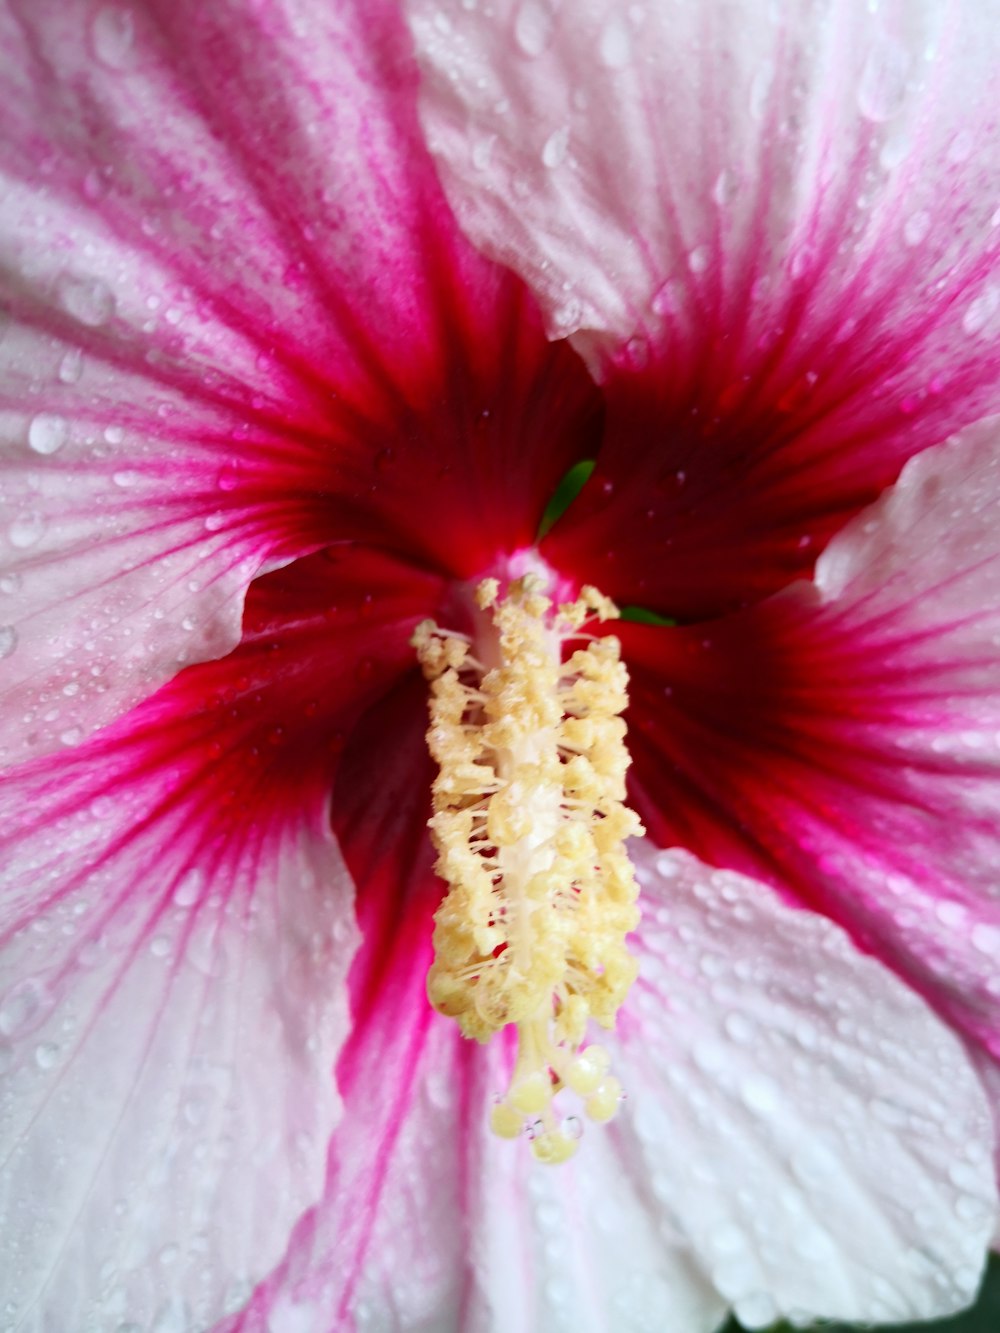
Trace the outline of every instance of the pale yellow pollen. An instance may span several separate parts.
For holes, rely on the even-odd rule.
[[[415,631],[414,645],[431,688],[429,748],[440,769],[433,787],[432,839],[438,852],[437,871],[449,886],[435,916],[435,959],[428,976],[428,995],[438,1011],[455,1019],[466,1036],[485,1042],[508,1023],[518,1027],[518,1056],[509,1089],[493,1109],[491,1128],[502,1138],[528,1132],[535,1155],[546,1163],[564,1161],[577,1149],[578,1121],[559,1119],[553,1100],[564,1087],[579,1095],[588,1118],[603,1122],[613,1117],[622,1093],[603,1047],[583,1045],[590,1019],[610,1029],[638,969],[624,942],[638,922],[637,885],[623,842],[643,831],[635,814],[624,805],[628,754],[624,744],[627,677],[617,638],[600,636],[562,658],[566,641],[581,642],[587,621],[617,617],[615,605],[593,588],[585,588],[575,602],[553,608],[536,575],[513,581],[502,599],[498,579],[483,579],[476,591],[476,604],[492,613],[493,633],[477,644],[425,622]]]

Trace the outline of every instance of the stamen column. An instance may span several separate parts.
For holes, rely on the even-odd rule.
[[[618,615],[612,603],[590,587],[576,601],[554,610],[536,575],[514,581],[501,600],[497,580],[485,580],[476,591],[480,608],[492,611],[494,641],[486,645],[499,664],[487,670],[469,640],[424,622],[413,639],[432,689],[429,749],[440,767],[433,789],[432,837],[439,854],[436,869],[450,886],[435,916],[435,960],[428,978],[428,994],[437,1010],[456,1019],[465,1034],[485,1043],[508,1022],[518,1026],[519,1050],[510,1089],[493,1111],[493,1129],[508,1138],[528,1129],[538,1158],[562,1161],[576,1149],[574,1125],[559,1122],[552,1099],[565,1085],[579,1094],[591,1119],[609,1120],[617,1107],[620,1087],[607,1072],[608,1056],[600,1047],[582,1047],[589,1017],[610,1028],[637,970],[624,938],[638,924],[637,885],[622,841],[643,830],[624,802],[628,755],[624,744],[627,677],[617,638],[594,638],[562,660],[566,641],[585,641],[584,622]]]

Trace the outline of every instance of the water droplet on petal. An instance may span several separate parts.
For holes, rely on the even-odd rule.
[[[973,927],[971,934],[971,941],[973,948],[980,952],[990,956],[1000,957],[1000,926],[980,923]]]
[[[135,15],[131,7],[123,4],[105,4],[96,10],[92,21],[91,34],[93,53],[99,61],[111,69],[120,70],[129,68],[135,60]]]
[[[554,19],[550,6],[541,0],[526,0],[519,8],[515,19],[514,30],[515,40],[523,53],[531,59],[541,55],[546,48],[552,36]]]
[[[989,284],[969,305],[962,320],[962,327],[967,334],[974,335],[982,333],[993,321],[1000,307],[1000,289]]]
[[[738,192],[739,184],[737,176],[729,168],[724,168],[719,172],[712,189],[712,197],[717,206],[721,208],[732,202]]]
[[[551,134],[546,141],[542,150],[542,159],[543,165],[550,169],[558,167],[566,160],[570,131],[569,126],[564,126]]]
[[[68,437],[69,425],[65,418],[55,414],[43,413],[35,416],[28,427],[28,445],[36,452],[43,455],[54,454],[64,445]]]
[[[189,871],[182,877],[173,893],[173,900],[176,905],[182,907],[188,907],[194,905],[200,898],[203,890],[205,881],[203,872],[198,867]]]
[[[239,484],[240,478],[240,471],[237,465],[231,463],[225,465],[220,471],[217,477],[217,485],[219,489],[228,492],[236,489]]]
[[[919,210],[906,219],[903,230],[904,240],[911,247],[919,245],[928,235],[931,227],[931,216],[926,210]]]
[[[56,284],[56,295],[64,310],[79,322],[91,327],[97,327],[107,322],[113,314],[115,305],[114,296],[105,281],[68,272],[61,275]]]
[[[870,52],[862,72],[857,95],[858,106],[863,116],[875,122],[883,122],[890,119],[901,109],[906,96],[910,61],[909,53],[895,41],[884,38]]]
[[[83,354],[80,348],[69,348],[61,359],[58,371],[58,379],[65,384],[75,384],[80,380],[83,368]]]
[[[9,625],[0,625],[0,659],[8,657],[14,652],[17,644],[17,633],[14,627]]]
[[[631,57],[631,40],[627,29],[616,14],[608,22],[602,31],[599,42],[599,56],[602,63],[609,69],[621,69],[629,64]]]
[[[692,250],[688,256],[688,267],[692,273],[698,275],[704,273],[708,268],[710,257],[708,248],[705,246],[701,246]]]
[[[40,1069],[45,1070],[52,1069],[58,1061],[59,1049],[53,1042],[42,1043],[36,1048],[35,1055],[36,1063]]]
[[[8,537],[11,544],[16,548],[25,549],[34,545],[40,540],[44,533],[46,525],[45,520],[41,514],[36,512],[27,512],[15,518],[8,528]]]
[[[0,1035],[7,1037],[18,1036],[33,1030],[43,1022],[53,1004],[53,996],[43,982],[33,978],[29,978],[14,985],[5,995],[0,1005]]]

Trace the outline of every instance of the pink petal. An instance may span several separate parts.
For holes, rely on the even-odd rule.
[[[598,401],[584,369],[568,348],[547,348],[537,312],[520,283],[483,260],[457,232],[418,134],[409,38],[390,4],[211,4],[157,0],[144,5],[15,0],[0,17],[0,92],[9,115],[0,153],[0,294],[9,326],[0,349],[4,571],[0,601],[4,743],[9,762],[100,725],[152,690],[185,663],[223,654],[237,639],[243,594],[256,569],[359,534],[466,576],[504,550],[532,541],[546,499],[570,461],[591,448]],[[418,489],[429,498],[419,514],[411,502]]]
[[[999,405],[995,373],[1000,304],[995,272],[997,26],[985,10],[905,1],[877,7],[820,5],[687,3],[627,8],[602,0],[559,6],[539,0],[474,8],[412,0],[409,7],[425,72],[424,120],[450,196],[472,238],[523,274],[544,302],[552,333],[572,333],[609,391],[609,431],[588,489],[546,544],[550,562],[616,596],[686,620],[757,600],[809,569],[833,533],[892,480],[908,457]]]
[[[3,1268],[11,1277],[4,1292],[28,1327],[71,1327],[81,1319],[199,1328],[244,1305],[256,1282],[280,1261],[296,1221],[322,1192],[330,1134],[341,1113],[333,1072],[349,1023],[345,978],[357,943],[353,885],[329,824],[330,789],[348,728],[402,673],[416,674],[408,640],[415,622],[434,609],[442,581],[361,549],[306,559],[255,582],[249,598],[245,641],[229,658],[191,668],[128,716],[80,747],[11,772],[0,789],[0,908],[4,922],[0,1054],[5,1064],[8,1132],[0,1195],[9,1222]]]
[[[658,840],[680,841],[711,860],[768,878],[845,924],[860,941],[929,996],[943,1014],[1000,1058],[1000,902],[996,890],[1000,804],[1000,556],[1000,457],[997,422],[991,420],[909,463],[897,485],[836,538],[818,564],[816,588],[802,584],[738,617],[685,631],[629,630],[625,637],[636,686],[636,757],[643,812]]]
[[[671,1221],[675,1247],[687,1246],[746,1328],[765,1327],[781,1316],[800,1324],[821,1317],[873,1323],[937,1317],[960,1308],[973,1298],[997,1215],[992,1116],[965,1049],[915,994],[880,964],[856,951],[842,931],[814,914],[788,908],[763,884],[730,872],[711,870],[683,851],[661,852],[648,843],[633,851],[644,892],[639,981],[622,1017],[620,1067],[630,1095],[616,1131],[627,1170],[648,1183]]]

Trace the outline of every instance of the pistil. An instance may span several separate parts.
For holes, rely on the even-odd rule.
[[[602,1122],[613,1117],[621,1094],[604,1048],[583,1044],[589,1019],[610,1029],[637,970],[625,940],[638,923],[637,887],[623,841],[643,831],[637,817],[624,805],[628,754],[624,744],[627,676],[616,637],[585,634],[586,622],[618,616],[613,603],[588,586],[575,601],[554,608],[537,574],[513,581],[502,599],[498,580],[486,579],[477,587],[477,605],[492,616],[492,631],[473,641],[424,621],[413,640],[431,688],[429,748],[440,769],[433,787],[431,834],[439,856],[435,867],[449,888],[435,915],[434,960],[427,981],[433,1007],[456,1020],[464,1034],[484,1043],[508,1023],[517,1028],[518,1052],[510,1087],[493,1109],[492,1129],[504,1138],[528,1133],[536,1157],[551,1162],[566,1160],[576,1149],[580,1121],[557,1113],[555,1097],[565,1088],[577,1094],[589,1119]]]

